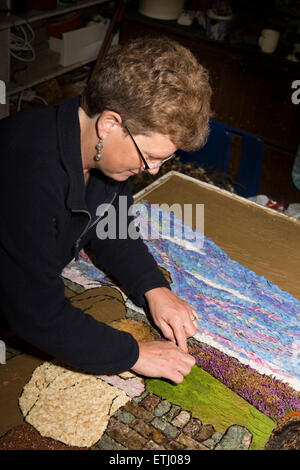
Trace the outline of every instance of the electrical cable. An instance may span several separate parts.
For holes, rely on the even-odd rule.
[[[35,38],[35,34],[31,26],[27,23],[26,22],[24,26],[28,27],[28,31],[21,25],[16,27],[16,34],[11,32],[10,52],[11,56],[20,61],[25,62],[32,62],[36,59],[36,55],[35,50],[31,43],[32,43]],[[31,53],[31,57],[24,57],[24,53]],[[28,33],[30,33],[30,39]]]
[[[20,93],[20,95],[18,101],[17,108],[17,112],[19,112],[21,108],[21,105],[24,91],[23,89]]]
[[[16,106],[17,107],[17,111],[18,113],[21,109],[22,100],[23,101],[30,102],[36,99],[40,100],[41,101],[46,105],[48,105],[48,103],[43,97],[36,94],[34,90],[30,89],[26,90],[24,89],[20,92]],[[15,101],[17,99],[15,98],[14,100],[13,96],[11,101]]]

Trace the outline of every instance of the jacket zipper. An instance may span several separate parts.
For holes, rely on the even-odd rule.
[[[111,201],[107,203],[107,205],[103,210],[99,217],[96,219],[92,225],[90,225],[91,219],[92,218],[90,212],[83,209],[79,210],[72,209],[72,213],[73,212],[79,213],[78,212],[87,214],[89,218],[89,221],[87,225],[79,237],[76,241],[75,246],[75,260],[77,261],[79,257],[78,258],[79,249],[79,245],[82,239],[91,228],[95,226],[103,216],[107,209],[105,208],[109,206],[109,205],[113,203],[117,195],[117,192],[115,192],[113,197]]]

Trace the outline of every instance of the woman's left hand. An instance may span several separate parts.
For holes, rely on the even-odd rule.
[[[195,335],[197,331],[198,317],[197,313],[187,302],[183,300],[167,288],[163,287],[159,287],[146,292],[145,296],[148,302],[151,314],[155,323],[159,328],[165,337],[173,342],[184,351],[188,352],[186,340],[187,338]]]

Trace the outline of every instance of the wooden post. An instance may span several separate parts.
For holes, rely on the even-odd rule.
[[[92,78],[94,73],[98,68],[102,62],[111,44],[113,37],[116,24],[120,22],[123,16],[125,9],[126,4],[126,0],[120,0],[117,6],[115,13],[107,31],[102,45],[97,58],[95,66],[93,70],[90,78]]]

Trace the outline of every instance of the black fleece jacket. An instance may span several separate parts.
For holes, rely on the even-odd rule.
[[[106,177],[99,171],[92,171],[87,185],[84,184],[80,145],[80,128],[78,114],[79,100],[75,98],[64,100],[59,106],[43,106],[21,112],[0,121],[1,182],[0,187],[0,311],[11,329],[20,337],[51,355],[60,359],[66,363],[91,373],[116,373],[130,369],[138,359],[139,349],[136,340],[128,333],[119,331],[95,319],[72,305],[66,296],[61,271],[82,248],[89,250],[100,265],[116,278],[140,305],[145,306],[144,294],[151,289],[169,285],[160,271],[154,259],[141,239],[113,239],[100,240],[96,234],[96,224],[90,224],[95,218],[98,205],[112,201],[117,211],[119,195],[128,196],[128,207],[133,201],[126,183],[120,183]]]

